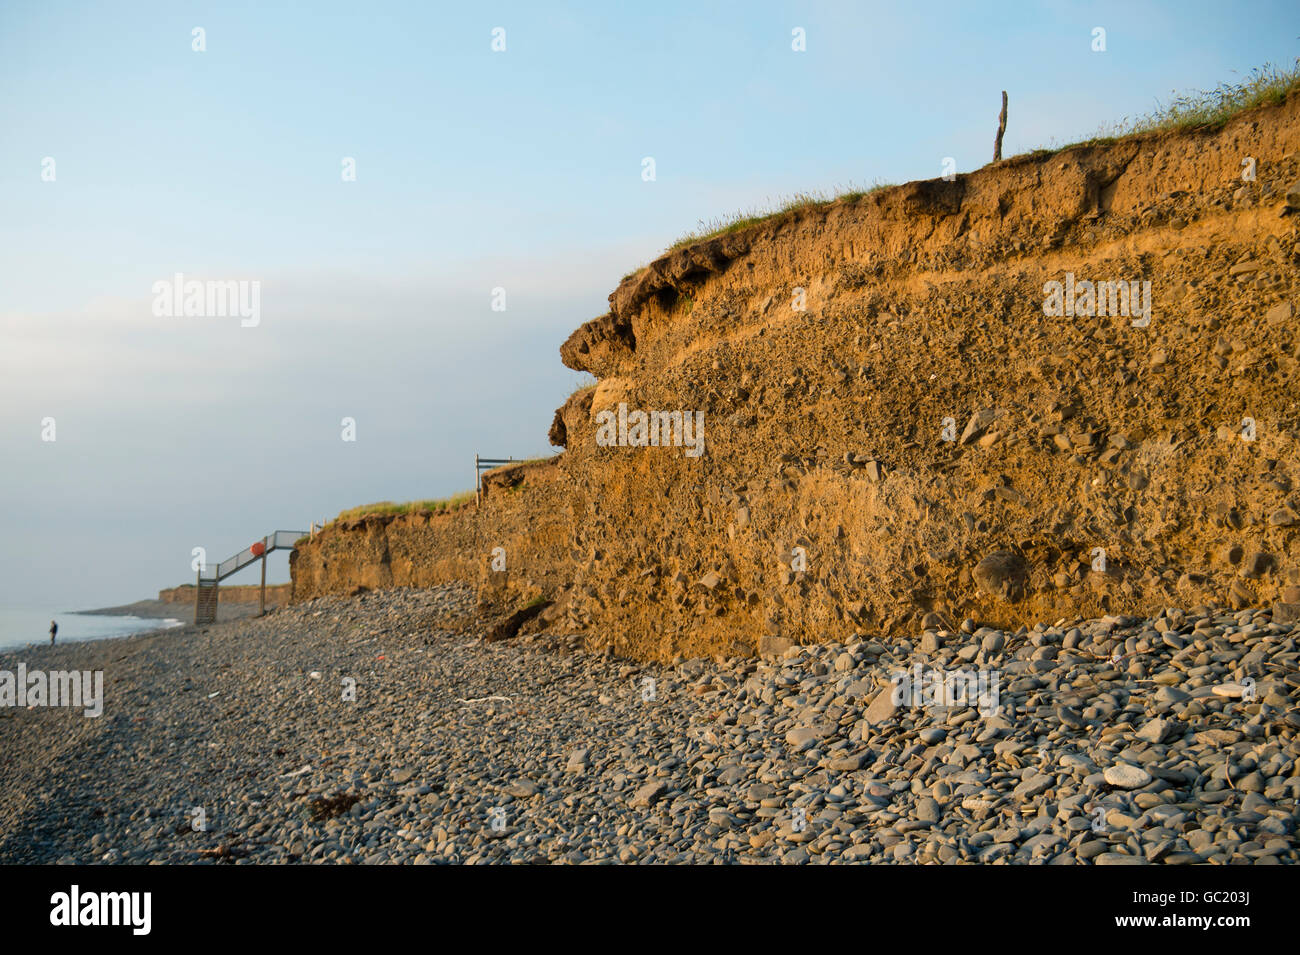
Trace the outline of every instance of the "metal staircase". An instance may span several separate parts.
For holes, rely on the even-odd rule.
[[[307,536],[307,532],[282,530],[277,530],[231,557],[211,567],[205,566],[199,570],[196,583],[195,625],[216,622],[220,581],[232,575],[255,561],[261,560],[262,566],[259,612],[265,613],[266,558],[271,552],[281,549],[293,549],[298,539]]]

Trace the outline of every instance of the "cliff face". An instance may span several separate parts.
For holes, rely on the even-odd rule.
[[[260,598],[260,585],[221,585],[219,599],[223,603],[258,603]],[[196,600],[195,585],[188,584],[159,591],[158,601],[181,604],[192,610]],[[289,603],[292,596],[292,584],[267,585],[266,592],[267,606],[276,606]]]
[[[566,587],[571,562],[572,519],[568,491],[573,480],[552,462],[514,464],[485,474],[483,503],[441,513],[372,516],[339,522],[326,528],[290,554],[294,601],[327,594],[403,586],[422,587],[461,580],[477,585],[485,596],[512,600],[559,594]]]
[[[809,642],[918,627],[929,613],[1007,624],[1109,612],[1151,613],[1168,604],[1280,605],[1274,614],[1300,612],[1300,487],[1296,228],[1286,192],[1300,177],[1300,96],[1242,115],[1219,131],[1160,135],[1009,160],[952,181],[918,182],[782,217],[668,253],[618,286],[607,314],[581,327],[560,349],[564,362],[599,379],[560,408],[550,434],[566,453],[520,474],[512,492],[493,488],[482,507],[434,517],[362,521],[330,528],[294,556],[295,598],[365,586],[464,580],[498,586],[487,564],[496,541],[520,556],[507,590],[558,598],[565,612],[552,625],[586,630],[589,643],[641,658],[754,651],[765,636]],[[703,422],[703,454],[682,445],[639,446],[638,412],[683,412],[683,423]],[[1127,315],[1097,308],[1097,282],[1125,283]],[[1254,160],[1255,181],[1242,181],[1246,159]]]

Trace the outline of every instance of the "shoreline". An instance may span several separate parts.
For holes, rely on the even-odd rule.
[[[142,634],[184,627],[187,622],[178,615],[157,613],[148,616],[124,614],[98,614],[93,612],[57,611],[35,611],[4,607],[0,612],[0,652],[19,650],[50,646],[46,622],[50,619],[58,620],[59,628],[56,645],[61,646],[120,639]]]
[[[80,617],[118,618],[135,617],[139,623],[129,632],[108,632],[91,635],[80,635],[73,629],[61,627],[57,646],[67,646],[106,641],[115,641],[135,636],[194,627],[192,605],[177,602],[146,599],[123,605],[93,609],[54,612],[50,615],[55,618]],[[233,601],[218,606],[217,624],[258,617],[257,605]],[[0,653],[37,647],[49,647],[46,637],[21,637],[12,643],[6,643],[10,635],[0,626]],[[10,608],[19,613],[32,613],[21,608]]]
[[[459,586],[310,599],[261,617],[76,644],[0,652],[0,668],[104,670],[104,715],[93,719],[56,708],[0,709],[0,863],[743,863],[1275,864],[1300,862],[1295,833],[1300,782],[1300,691],[1294,678],[1300,624],[1272,624],[1268,611],[1171,610],[1154,619],[1120,615],[1005,631],[975,626],[790,648],[778,656],[640,663],[586,650],[583,635],[526,634],[492,644],[471,587]],[[940,673],[981,672],[993,677],[996,696],[971,706],[947,697],[893,698],[890,679],[917,666]]]

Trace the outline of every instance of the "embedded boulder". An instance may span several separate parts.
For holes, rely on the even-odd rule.
[[[980,589],[986,593],[1010,602],[1020,601],[1025,595],[1028,578],[1028,567],[1024,559],[1011,551],[999,550],[989,554],[978,563],[971,573]]]

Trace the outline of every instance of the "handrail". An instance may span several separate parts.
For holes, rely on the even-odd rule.
[[[482,486],[481,475],[485,472],[505,465],[517,463],[513,457],[505,459],[480,457],[476,452],[475,459],[475,488],[476,504],[481,503],[482,495]]]
[[[266,579],[266,556],[277,549],[293,549],[299,539],[308,535],[304,531],[276,530],[233,556],[211,567],[204,564],[197,573],[194,624],[199,625],[216,622],[219,593],[219,582],[259,559],[262,566],[259,613],[265,613]],[[259,552],[254,552],[256,546]]]
[[[231,557],[214,565],[205,565],[199,572],[199,581],[216,583],[237,572],[257,560],[263,555],[254,553],[252,544]],[[306,536],[306,531],[276,530],[259,541],[264,546],[264,553],[268,554],[278,549],[292,549],[301,537]]]

